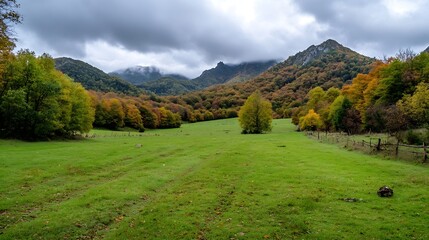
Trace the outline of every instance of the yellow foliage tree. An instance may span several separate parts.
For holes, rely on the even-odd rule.
[[[398,101],[397,105],[407,116],[411,118],[414,123],[418,126],[426,124],[429,122],[429,84],[423,82],[418,84],[416,90],[413,95],[406,95],[402,100]]]
[[[242,127],[243,133],[260,133],[267,132],[271,130],[272,116],[272,107],[270,102],[262,98],[261,94],[258,90],[248,97],[245,103],[241,108],[238,114],[240,126]]]
[[[303,117],[300,118],[299,125],[301,130],[309,130],[314,131],[318,129],[322,126],[322,122],[319,114],[318,114],[312,109],[310,109],[308,113]]]

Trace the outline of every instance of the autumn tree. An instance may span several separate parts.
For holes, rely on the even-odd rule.
[[[240,110],[238,114],[239,118],[239,122],[243,133],[260,133],[267,132],[271,130],[272,115],[272,108],[270,102],[262,98],[261,94],[258,90],[248,97],[246,101]]]
[[[2,56],[7,52],[11,51],[14,46],[14,40],[12,36],[11,25],[16,24],[21,22],[21,15],[15,10],[20,6],[16,2],[16,0],[0,0],[0,53]]]
[[[299,125],[301,130],[307,130],[314,131],[318,129],[322,126],[322,122],[320,116],[312,109],[310,109],[308,113],[303,117],[300,118],[300,120]]]
[[[139,110],[135,104],[131,102],[127,102],[125,105],[125,117],[124,121],[125,125],[141,131],[143,131],[144,128],[143,125],[142,117]]]
[[[106,126],[110,129],[116,130],[120,128],[124,127],[124,123],[125,115],[122,104],[120,100],[116,98],[112,98],[110,99],[106,99],[105,101],[105,105],[107,109],[106,120]]]
[[[160,108],[159,109],[159,128],[177,128],[181,126],[181,119],[179,114],[175,113],[173,113],[169,110],[163,107],[162,107]]]

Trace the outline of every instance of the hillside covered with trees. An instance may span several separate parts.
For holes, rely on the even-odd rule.
[[[131,95],[137,95],[143,92],[142,90],[133,85],[126,81],[120,78],[115,76],[111,76],[105,73],[101,70],[90,65],[82,61],[69,58],[55,58],[55,65],[56,69],[62,72],[72,78],[77,82],[80,82],[86,89],[99,91],[104,92],[113,92],[126,94]]]
[[[429,53],[423,52],[417,56],[409,51],[403,51],[394,58],[377,62],[368,74],[359,74],[353,79],[351,84],[344,85],[341,90],[332,88],[326,91],[320,87],[313,88],[308,94],[308,102],[294,111],[293,118],[295,124],[299,124],[301,129],[316,129],[328,131],[342,131],[352,134],[364,131],[396,133],[403,130],[425,127],[429,124]],[[314,121],[309,121],[310,117]]]
[[[235,110],[242,105],[248,96],[256,90],[260,90],[262,95],[272,103],[276,117],[290,117],[291,113],[290,109],[303,105],[308,91],[316,86],[320,86],[325,89],[332,87],[341,88],[344,84],[351,83],[352,79],[359,73],[368,73],[376,59],[370,58],[359,54],[341,45],[333,40],[328,40],[317,46],[311,46],[306,50],[288,58],[287,60],[272,67],[253,79],[242,83],[223,85],[219,85],[200,91],[193,92],[179,97],[179,98],[196,109],[201,109],[213,112],[226,111],[231,109]]]

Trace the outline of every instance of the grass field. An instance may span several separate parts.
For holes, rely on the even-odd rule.
[[[77,141],[63,141],[31,143],[18,141],[0,140],[0,239],[239,239],[429,239],[429,170],[427,166],[382,159],[342,149],[337,146],[317,142],[295,131],[289,120],[275,120],[272,133],[261,135],[241,135],[236,118],[184,125],[179,129],[147,131],[140,137],[103,137]],[[375,192],[383,185],[390,185],[395,191],[394,198],[379,198]]]

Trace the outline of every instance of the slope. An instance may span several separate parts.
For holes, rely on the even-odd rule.
[[[189,80],[179,80],[173,77],[163,77],[161,78],[156,80],[145,82],[137,86],[147,91],[149,91],[158,95],[179,95],[192,91],[199,89],[197,85],[193,82]]]
[[[242,83],[215,86],[200,92],[190,93],[183,97],[183,99],[195,98],[195,96],[209,96],[202,100],[194,104],[211,107],[219,105],[213,103],[221,101],[228,101],[227,107],[239,107],[249,95],[256,90],[260,90],[264,96],[272,102],[274,110],[282,117],[284,109],[292,105],[299,105],[304,101],[307,93],[310,89],[319,86],[325,89],[332,87],[340,88],[346,83],[350,83],[353,78],[359,73],[368,73],[375,59],[364,56],[345,47],[333,40],[328,40],[316,46],[312,45],[304,51],[300,52],[295,55],[290,57],[285,61],[276,65],[253,79]]]

